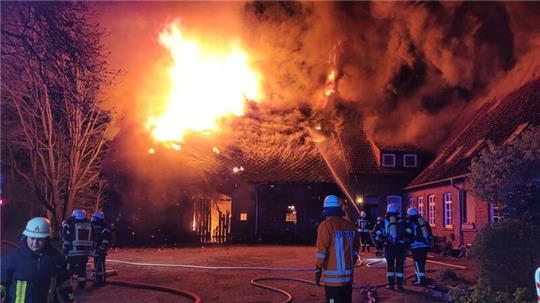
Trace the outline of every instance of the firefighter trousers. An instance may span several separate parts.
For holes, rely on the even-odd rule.
[[[68,267],[68,271],[73,275],[77,275],[78,279],[76,280],[78,281],[77,286],[78,289],[84,289],[86,284],[87,275],[86,270],[88,260],[88,256],[68,256],[67,259]]]
[[[367,249],[368,253],[370,251],[371,237],[369,232],[359,232],[360,236],[361,245],[362,251],[363,252]]]
[[[101,285],[105,283],[106,279],[106,270],[105,263],[106,255],[104,254],[98,254],[94,255],[94,264],[95,282],[97,285]]]
[[[398,287],[403,286],[404,278],[404,266],[406,255],[406,247],[399,245],[387,245],[385,248],[385,257],[387,264],[387,271],[388,285],[393,286],[396,280],[397,281]]]
[[[325,303],[351,303],[352,301],[352,284],[347,284],[349,285],[341,286],[325,286]]]
[[[411,249],[414,262],[416,273],[417,278],[416,280],[416,284],[423,285],[425,282],[425,265],[427,260],[427,256],[428,248],[426,247],[423,247],[419,248]]]

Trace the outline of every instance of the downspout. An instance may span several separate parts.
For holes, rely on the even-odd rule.
[[[464,246],[464,239],[462,225],[462,208],[463,192],[463,188],[458,187],[454,182],[454,177],[450,179],[451,184],[454,188],[458,190],[458,226],[459,242],[459,246],[462,247]]]

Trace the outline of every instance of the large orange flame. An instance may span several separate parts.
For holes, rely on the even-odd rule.
[[[173,61],[173,65],[170,69],[171,88],[168,97],[166,109],[159,117],[149,117],[146,125],[156,140],[164,142],[181,142],[186,131],[206,132],[217,128],[216,122],[219,118],[229,115],[240,116],[243,112],[246,99],[257,101],[260,97],[258,76],[249,66],[249,56],[238,46],[232,46],[227,49],[219,49],[207,47],[200,41],[186,39],[181,30],[179,22],[175,21],[165,28],[159,35],[159,41],[169,52]]]

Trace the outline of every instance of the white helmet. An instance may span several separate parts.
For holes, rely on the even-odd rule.
[[[339,199],[337,196],[333,195],[330,195],[325,198],[323,206],[325,208],[336,207],[340,207],[340,204]]]
[[[361,211],[360,213],[360,217],[365,218],[366,216],[366,212],[365,211]]]
[[[393,204],[388,204],[387,207],[387,213],[398,213],[398,209],[397,205],[392,203]]]
[[[407,214],[410,216],[413,216],[418,215],[418,212],[416,208],[412,207],[411,207],[407,210]]]
[[[33,238],[46,238],[50,237],[50,222],[48,219],[41,217],[35,217],[28,221],[28,222],[25,229],[22,234],[25,236]]]

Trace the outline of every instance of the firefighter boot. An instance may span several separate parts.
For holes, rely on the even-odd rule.
[[[397,280],[397,289],[400,290],[404,290],[403,286],[404,278],[402,277],[398,277],[396,278]]]
[[[394,289],[394,285],[395,281],[394,276],[389,276],[387,277],[388,283],[386,286],[386,289],[390,289],[392,290]]]

